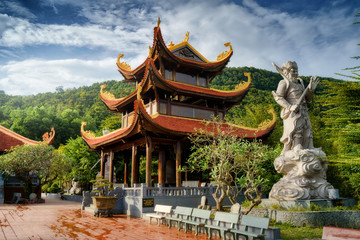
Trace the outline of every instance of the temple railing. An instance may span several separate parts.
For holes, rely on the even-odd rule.
[[[215,192],[215,188],[214,186],[206,187],[151,187],[139,186],[141,187],[125,188],[124,189],[126,198],[127,197],[142,197],[144,198],[149,197],[178,196],[199,196],[210,195]]]

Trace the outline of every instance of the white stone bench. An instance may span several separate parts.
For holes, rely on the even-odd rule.
[[[158,225],[160,225],[160,221],[164,221],[166,220],[166,216],[170,215],[172,210],[172,206],[168,205],[163,205],[157,204],[154,209],[154,213],[149,213],[145,215],[149,217],[149,222],[151,225],[151,221],[154,217],[157,221]]]
[[[234,229],[230,231],[234,234],[233,235],[235,240],[238,240],[239,235],[242,236],[246,237],[246,239],[255,239],[253,238],[265,239],[265,230],[267,230],[269,226],[269,223],[270,219],[268,218],[262,218],[254,216],[243,215],[241,219],[241,225],[245,226],[245,230],[236,230]],[[260,229],[257,232],[249,231],[249,227],[252,227],[256,229]]]

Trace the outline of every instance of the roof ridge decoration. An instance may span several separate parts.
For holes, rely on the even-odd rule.
[[[52,127],[50,132],[47,132],[42,135],[43,142],[45,142],[49,144],[52,144],[54,140],[55,134],[55,132],[54,127]]]
[[[94,133],[89,130],[84,130],[84,126],[88,125],[87,124],[87,122],[82,122],[81,127],[81,131],[82,135],[89,139],[95,139],[96,137]]]
[[[102,85],[101,85],[100,89],[100,93],[101,97],[107,100],[116,100],[115,96],[111,93],[107,91],[103,91],[103,88],[104,90],[107,86],[108,85],[104,84]]]
[[[232,49],[231,43],[229,42],[228,42],[224,44],[225,47],[229,47],[229,51],[225,51],[218,55],[217,60],[218,61],[220,61],[226,58],[231,54],[233,50]]]
[[[269,109],[267,112],[272,115],[272,119],[267,119],[259,124],[258,126],[258,130],[263,130],[268,128],[274,125],[275,124],[277,119],[274,109],[272,108],[273,109]]]
[[[185,37],[183,41],[181,42],[188,42],[189,38],[189,31],[187,31],[185,35]]]
[[[249,79],[248,80],[247,82],[243,81],[238,84],[233,91],[240,91],[245,89],[248,88],[252,81],[251,74],[250,72],[245,72],[244,75],[245,76]]]
[[[122,62],[120,62],[120,58],[124,57],[124,54],[119,54],[117,59],[117,63],[119,67],[127,71],[131,71],[131,66],[124,61]]]

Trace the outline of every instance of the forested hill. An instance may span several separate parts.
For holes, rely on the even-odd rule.
[[[117,97],[121,97],[125,96],[135,89],[132,85],[122,82],[113,80],[100,83],[96,83],[90,86],[84,86],[79,88],[65,89],[58,87],[56,93],[45,93],[23,97],[21,96],[10,96],[0,90],[0,124],[14,131],[31,139],[40,140],[43,133],[49,131],[52,126],[56,129],[55,147],[65,143],[70,138],[75,138],[80,135],[80,126],[82,121],[88,122],[87,129],[100,132],[105,127],[112,130],[120,127],[120,117],[115,114],[111,114],[100,100],[99,95],[100,87],[103,83],[107,85],[106,90],[112,93]],[[243,72],[251,72],[252,80],[251,90],[244,100],[242,105],[234,107],[229,114],[229,120],[249,126],[256,126],[265,119],[269,117],[265,110],[276,105],[271,96],[270,91],[276,89],[278,83],[281,77],[278,73],[268,71],[254,68],[242,67],[236,68],[228,68],[224,69],[223,74],[215,78],[212,83],[212,87],[227,90],[231,90],[242,81],[248,81]]]

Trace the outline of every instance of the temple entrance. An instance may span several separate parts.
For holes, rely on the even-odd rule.
[[[176,186],[176,176],[175,161],[170,159],[166,161],[166,177],[165,186]]]

